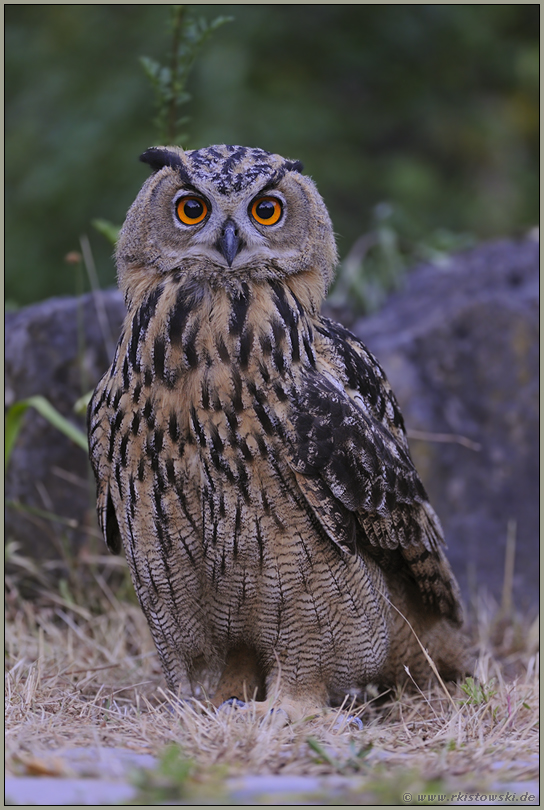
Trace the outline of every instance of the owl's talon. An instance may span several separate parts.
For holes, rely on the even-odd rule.
[[[266,714],[262,719],[260,723],[269,723],[276,726],[284,726],[290,724],[290,718],[288,714],[285,710],[280,707],[272,707]]]
[[[242,710],[247,709],[248,705],[247,703],[235,697],[231,697],[221,703],[219,707],[218,706],[216,712],[230,712],[234,710]]]
[[[166,710],[171,714],[174,714],[181,709],[182,710],[190,705],[194,707],[194,700],[191,698],[187,698],[171,697],[169,701],[165,706]]]
[[[347,730],[356,731],[363,731],[364,725],[360,717],[353,715],[346,715],[342,714],[337,719],[333,727],[333,730],[338,731],[343,731]]]

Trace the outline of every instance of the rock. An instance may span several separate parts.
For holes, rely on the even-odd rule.
[[[538,370],[539,366],[538,321],[539,244],[532,238],[517,242],[508,240],[483,245],[453,257],[445,267],[421,266],[409,273],[404,289],[390,298],[380,312],[356,322],[354,330],[382,364],[399,400],[409,432],[413,459],[445,530],[449,558],[467,600],[482,585],[500,602],[503,588],[508,528],[515,541],[514,604],[523,611],[538,606],[539,567]],[[421,434],[440,434],[428,438]]]
[[[356,806],[378,802],[383,795],[385,782],[393,777],[401,784],[425,786],[425,782],[412,771],[399,770],[387,776],[379,765],[376,771],[372,768],[379,760],[375,749],[365,758],[366,768],[364,774],[345,776],[336,775],[278,774],[241,774],[237,776],[226,776],[218,783],[217,774],[210,770],[211,778],[206,785],[201,775],[192,782],[182,784],[160,771],[157,779],[158,759],[148,754],[139,754],[127,749],[106,747],[63,748],[49,755],[38,754],[40,767],[58,776],[5,776],[6,805],[89,806],[133,804],[141,800],[136,785],[140,783],[154,785],[158,797],[167,793],[172,798],[161,800],[161,804],[226,805],[261,806],[327,805]],[[537,780],[509,782],[491,780],[485,775],[464,777],[457,774],[455,778],[442,780],[441,792],[452,805],[475,804],[470,794],[479,793],[478,805],[509,803],[539,805],[539,784]],[[428,805],[438,795],[424,793]],[[527,763],[527,768],[535,772],[539,763]]]
[[[40,768],[41,776],[17,775],[7,775],[5,782],[5,795],[9,804],[26,805],[47,805],[51,806],[66,805],[115,805],[131,802],[137,794],[135,775],[147,770],[152,771],[157,767],[157,759],[149,754],[142,754],[123,748],[89,747],[62,748],[47,754],[41,752],[20,761],[19,770],[32,772],[32,763]],[[30,760],[30,768],[26,763]]]
[[[93,389],[111,361],[125,310],[121,294],[116,290],[100,292],[98,311],[92,294],[76,298],[53,298],[6,315],[5,330],[5,406],[40,393],[64,416],[85,431],[85,417],[74,414],[74,405],[79,397]],[[83,547],[103,550],[102,540],[98,540],[98,527],[95,515],[95,486],[86,454],[30,407],[27,412],[6,473],[6,497],[8,504],[6,519],[6,540],[16,540],[20,547],[18,552],[35,560],[62,558],[68,548],[73,554]],[[57,516],[60,520],[46,518],[30,510],[41,510]],[[20,503],[24,510],[10,506],[10,502]]]
[[[35,806],[43,805],[52,806],[102,806],[128,804],[133,800],[137,792],[135,788],[129,784],[98,779],[63,778],[57,777],[7,777],[5,781],[5,792],[7,805]]]

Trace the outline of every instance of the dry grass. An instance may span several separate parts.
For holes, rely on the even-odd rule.
[[[6,638],[6,765],[8,774],[55,772],[63,774],[63,763],[43,766],[42,755],[61,748],[95,745],[158,754],[170,743],[178,743],[185,757],[193,761],[193,772],[213,774],[218,778],[255,773],[360,775],[373,788],[373,803],[391,803],[402,786],[442,785],[453,789],[471,785],[484,789],[497,782],[537,779],[538,689],[538,626],[513,615],[502,616],[497,607],[480,601],[473,633],[477,656],[476,679],[445,689],[437,685],[424,692],[403,692],[369,700],[357,710],[364,722],[363,732],[334,729],[335,713],[281,728],[268,721],[260,723],[250,712],[219,715],[203,704],[178,704],[165,688],[146,622],[137,605],[114,597],[115,572],[104,569],[75,596],[65,583],[62,597],[47,588],[33,603],[20,598],[16,577],[8,578]]]

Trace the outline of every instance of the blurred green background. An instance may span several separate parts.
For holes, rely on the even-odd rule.
[[[328,203],[343,258],[361,235],[369,232],[388,216],[408,247],[409,258],[418,258],[418,246],[462,246],[467,233],[478,239],[519,234],[538,223],[538,156],[539,4],[454,5],[215,5],[189,6],[194,16],[230,15],[235,19],[214,33],[197,60],[188,85],[193,100],[184,108],[190,116],[188,148],[222,142],[258,146],[302,161]],[[102,287],[116,283],[111,246],[89,223],[99,217],[119,224],[150,169],[138,162],[139,153],[156,142],[153,92],[138,60],[143,54],[165,63],[170,46],[168,5],[10,5],[5,6],[6,185],[6,297],[9,305],[20,306],[52,295],[80,293],[89,284],[64,255],[80,248],[79,235],[88,233]]]

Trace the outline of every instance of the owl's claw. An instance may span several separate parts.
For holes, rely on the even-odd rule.
[[[189,706],[194,706],[194,700],[191,698],[185,698],[175,697],[171,696],[169,703],[165,705],[166,710],[171,714],[175,714],[181,709],[185,708]]]
[[[289,724],[290,720],[288,713],[280,707],[273,707],[267,710],[265,705],[257,702],[254,706],[261,723],[269,722],[273,725],[283,726]],[[231,697],[220,704],[216,710],[219,713],[229,713],[249,710],[252,705],[235,697]]]
[[[338,731],[343,731],[347,730],[358,731],[363,730],[364,726],[363,722],[358,716],[341,714],[338,717],[333,727],[333,730]]]
[[[248,704],[245,702],[235,697],[231,697],[221,703],[219,707],[215,710],[218,712],[230,712],[234,710],[243,710],[248,708]]]
[[[268,722],[275,726],[284,726],[290,724],[290,718],[288,714],[285,710],[280,707],[271,708],[262,719],[260,723]]]

